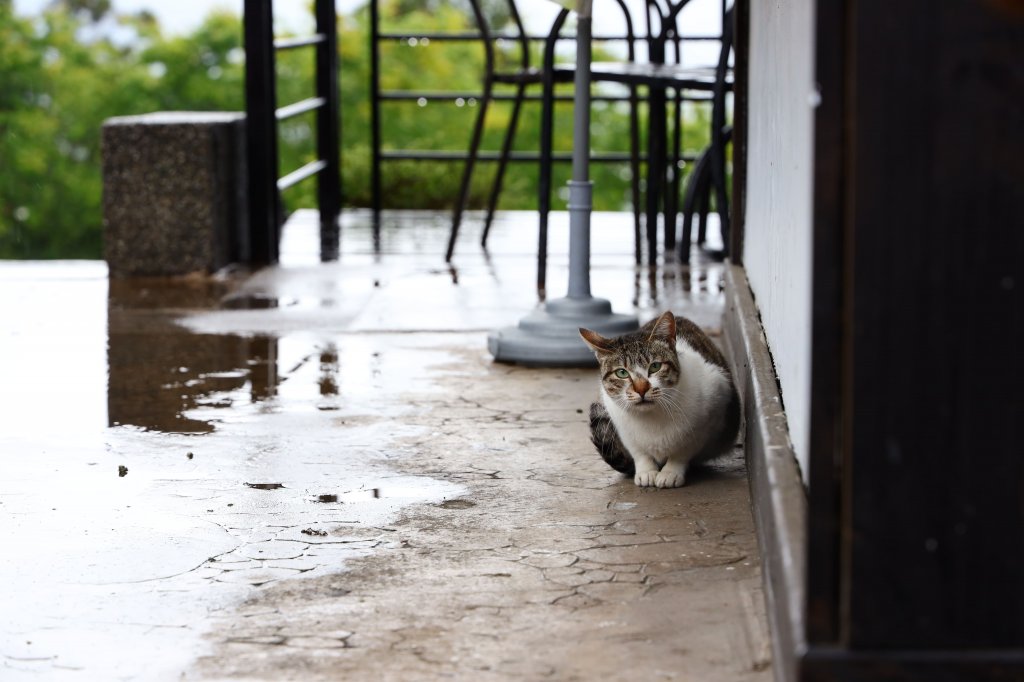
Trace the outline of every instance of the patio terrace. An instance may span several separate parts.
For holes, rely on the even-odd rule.
[[[3,263],[0,269],[4,289],[21,293],[0,299],[4,427],[0,433],[0,538],[0,649],[3,679],[348,679],[769,680],[772,664],[742,450],[695,474],[683,489],[642,491],[603,464],[590,445],[585,412],[598,391],[594,370],[534,369],[493,363],[486,350],[486,332],[513,323],[534,306],[534,214],[504,212],[494,227],[489,258],[474,244],[476,223],[468,224],[451,270],[442,261],[449,216],[425,213],[386,213],[380,254],[373,252],[368,214],[345,213],[340,261],[320,264],[316,214],[299,212],[285,229],[279,266],[209,278],[108,281],[103,263]],[[633,268],[628,214],[595,214],[593,229],[593,289],[621,312],[634,311],[644,320],[669,307],[718,333],[724,303],[721,264],[663,265],[654,273]],[[567,218],[554,216],[549,292],[565,290]]]

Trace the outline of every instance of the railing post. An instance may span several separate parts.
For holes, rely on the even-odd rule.
[[[340,234],[338,220],[341,202],[340,151],[340,111],[339,102],[337,25],[335,0],[316,0],[315,8],[317,32],[324,35],[326,39],[317,46],[317,64],[316,68],[317,94],[325,103],[318,111],[318,156],[327,164],[318,177],[318,196],[320,215],[320,261],[330,261],[338,259]]]
[[[379,0],[369,0],[371,17],[370,46],[370,59],[371,85],[370,89],[371,109],[371,142],[372,152],[371,175],[371,203],[375,241],[375,245],[379,243],[381,200],[381,140],[380,117],[379,32]]]
[[[278,261],[280,207],[277,187],[278,157],[275,111],[276,103],[273,34],[273,18],[272,3],[268,0],[244,0],[244,25],[246,60],[246,130],[249,183],[250,261],[258,265],[272,264]]]

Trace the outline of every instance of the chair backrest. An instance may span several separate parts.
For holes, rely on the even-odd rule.
[[[674,40],[678,41],[678,15],[691,0],[646,0],[645,8],[649,61],[658,64],[666,63],[667,54],[666,49],[670,41]],[[677,59],[678,57],[678,42],[677,43]]]
[[[666,63],[668,59],[668,47],[673,46],[675,63],[681,63],[683,36],[680,27],[680,13],[692,0],[646,0],[647,27],[650,61],[654,63]],[[728,58],[732,47],[733,37],[733,5],[723,11],[719,56],[716,70],[720,72],[718,80],[722,78],[728,67]]]
[[[728,64],[729,56],[733,46],[734,38],[734,18],[735,6],[730,6],[723,15],[723,21],[721,42],[721,46],[718,63],[716,69],[724,73],[728,68]]]
[[[485,76],[489,81],[492,76],[494,71],[495,58],[494,53],[494,42],[491,33],[489,23],[485,16],[479,0],[469,0],[473,16],[478,29],[485,53]]]
[[[720,147],[724,144],[723,137],[726,125],[725,96],[727,91],[726,80],[729,68],[729,56],[732,49],[734,37],[734,5],[726,11],[723,18],[721,45],[712,94],[712,142]]]
[[[521,67],[525,69],[529,68],[530,62],[530,58],[529,39],[525,29],[515,1],[513,0],[508,0],[511,16],[516,27],[517,33],[517,39],[520,44],[521,54]]]
[[[480,0],[469,0],[473,16],[484,45],[488,73],[493,73],[495,61],[495,49],[494,44],[497,38],[492,31],[481,4]],[[520,45],[520,67],[523,71],[530,69],[530,59],[529,38],[516,4],[515,0],[506,0],[509,11],[509,15],[512,20],[514,31],[513,39]]]
[[[631,62],[636,60],[636,42],[641,39],[636,33],[634,21],[625,0],[614,0],[622,12],[624,32],[621,36],[627,47],[627,59]],[[570,11],[564,8],[557,17],[550,30],[545,43],[544,69],[549,72],[552,67],[553,62],[555,42],[561,38],[561,31]],[[616,39],[620,38],[617,33]]]

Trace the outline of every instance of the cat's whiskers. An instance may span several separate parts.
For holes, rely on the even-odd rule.
[[[676,387],[664,389],[663,395],[663,399],[672,406],[675,411],[680,411],[682,407],[682,397]]]
[[[683,409],[682,398],[674,388],[670,389],[666,389],[663,395],[662,400],[670,407],[669,411],[678,419],[688,427],[691,425],[691,416]]]
[[[647,404],[661,408],[662,406],[662,400],[660,394],[656,389],[651,389],[653,390],[647,392],[647,393],[644,397]]]
[[[659,400],[659,405],[664,412],[668,414],[675,414],[680,410],[676,400],[663,394]]]
[[[632,402],[628,398],[628,397],[621,393],[616,394],[612,397],[615,402],[621,409],[626,410],[630,409],[632,406]]]
[[[645,409],[656,405],[656,401],[652,400],[649,393],[642,397],[639,393],[628,394],[624,392],[621,396],[624,400],[618,402],[626,409]]]

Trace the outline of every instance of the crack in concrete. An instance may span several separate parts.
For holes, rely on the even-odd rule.
[[[743,478],[703,476],[681,491],[641,491],[608,470],[590,450],[585,421],[575,407],[557,411],[532,409],[522,396],[543,396],[557,384],[561,403],[585,405],[592,386],[587,372],[536,373],[481,363],[479,355],[468,354],[467,365],[489,380],[459,383],[472,394],[441,399],[434,395],[402,396],[408,422],[424,431],[378,447],[400,473],[445,479],[467,486],[471,491],[458,497],[475,505],[413,505],[390,524],[361,527],[379,536],[363,556],[348,563],[345,572],[263,585],[253,603],[282,607],[261,616],[245,615],[248,623],[301,622],[310,638],[288,647],[282,630],[233,633],[230,614],[225,614],[224,634],[253,647],[252,637],[268,638],[259,665],[269,670],[292,670],[299,664],[312,681],[373,669],[399,680],[415,670],[435,678],[480,673],[482,679],[594,679],[592,663],[609,651],[609,640],[626,647],[640,677],[655,673],[649,662],[665,658],[695,670],[708,670],[706,660],[729,660],[708,636],[727,615],[722,606],[730,592],[708,592],[702,583],[721,583],[722,566],[737,566],[748,580],[758,568],[741,564],[756,550]],[[233,659],[225,652],[205,661],[201,669],[219,677],[245,676],[245,658]],[[656,653],[670,621],[674,636],[700,640],[699,654]],[[340,627],[354,632],[344,640],[346,656],[317,661],[302,652],[329,653],[337,640],[318,639],[315,632]],[[273,538],[284,540],[300,526],[275,527]],[[300,527],[346,533],[330,523],[311,526],[307,520]],[[664,613],[655,628],[646,611]],[[677,615],[663,605],[687,603]],[[502,382],[523,381],[512,393]],[[572,652],[594,646],[581,658]]]

